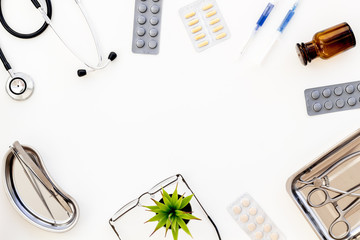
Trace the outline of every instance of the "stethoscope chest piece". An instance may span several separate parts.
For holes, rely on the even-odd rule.
[[[22,73],[12,73],[6,84],[6,90],[9,96],[13,99],[19,101],[23,101],[31,97],[32,94],[34,90],[34,84],[33,80],[29,75]]]

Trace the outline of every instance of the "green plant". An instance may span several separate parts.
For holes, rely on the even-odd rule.
[[[161,193],[163,198],[159,201],[152,199],[156,205],[154,206],[144,206],[149,211],[157,214],[145,223],[152,222],[158,222],[158,223],[154,231],[150,236],[151,236],[162,227],[165,227],[165,237],[166,237],[168,230],[171,229],[174,240],[177,240],[179,231],[180,228],[192,237],[192,236],[187,226],[187,222],[191,220],[202,220],[192,215],[192,212],[187,212],[183,210],[189,205],[193,195],[184,198],[184,195],[179,197],[176,186],[174,193],[169,195],[163,188]]]

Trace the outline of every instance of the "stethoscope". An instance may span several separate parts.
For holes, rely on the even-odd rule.
[[[320,208],[328,204],[333,205],[334,209],[338,213],[338,217],[330,224],[329,228],[329,232],[330,236],[334,239],[343,239],[349,236],[351,229],[351,225],[345,216],[355,208],[359,206],[360,202],[360,195],[358,192],[360,189],[360,183],[347,191],[331,187],[327,176],[332,172],[338,167],[353,158],[360,155],[359,151],[351,154],[339,160],[333,164],[328,168],[321,173],[316,177],[308,181],[304,180],[300,176],[299,182],[305,185],[298,189],[302,189],[308,187],[313,187],[313,189],[309,192],[307,197],[307,201],[310,207],[315,208]],[[347,197],[353,197],[354,199],[350,204],[343,209],[338,203],[338,202]],[[336,227],[342,225],[346,226],[346,231],[339,235],[334,230]],[[313,200],[317,196],[322,193],[324,199],[319,203]],[[329,192],[334,193],[339,195],[332,197],[330,196]]]
[[[51,0],[45,0],[46,8],[46,12],[38,0],[31,0],[35,7],[39,10],[45,21],[43,25],[35,32],[28,34],[19,33],[12,29],[7,23],[3,15],[1,5],[1,0],[0,1],[0,21],[4,28],[11,34],[16,37],[24,39],[28,39],[36,37],[41,34],[50,26],[58,37],[74,56],[78,59],[85,65],[87,69],[80,69],[76,72],[80,78],[88,74],[87,73],[102,69],[108,66],[110,62],[116,59],[117,55],[114,51],[110,53],[107,58],[104,58],[100,46],[98,38],[88,16],[88,15],[80,0],[74,0],[80,9],[85,19],[92,36],[96,49],[98,57],[98,63],[95,65],[90,64],[79,56],[61,36],[56,30],[51,20],[52,14],[52,9]],[[32,78],[27,74],[19,72],[14,72],[11,66],[7,60],[3,52],[0,47],[0,59],[10,76],[6,84],[6,90],[8,94],[12,99],[20,101],[28,99],[32,94],[34,90],[34,83]]]

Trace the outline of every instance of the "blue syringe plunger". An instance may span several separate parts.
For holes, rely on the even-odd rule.
[[[298,5],[298,2],[297,2],[293,5],[292,9],[290,9],[285,17],[277,30],[281,33],[283,33],[283,32],[288,25],[291,20],[293,17],[295,13],[295,11]]]

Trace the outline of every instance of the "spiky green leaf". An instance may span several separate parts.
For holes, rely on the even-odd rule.
[[[168,216],[168,215],[164,213],[159,213],[161,214],[158,214],[153,217],[146,222],[146,223],[149,222],[161,221],[163,218],[167,218]]]
[[[174,218],[173,216],[172,221],[171,227],[172,233],[174,240],[178,240],[178,238],[179,226],[177,222],[177,218],[175,216]]]
[[[178,190],[177,192],[178,185],[177,185],[173,194],[172,195],[171,200],[172,206],[175,206],[178,199]]]
[[[166,217],[162,219],[161,219],[157,225],[154,231],[150,236],[152,236],[152,235],[166,224],[167,218]]]
[[[179,221],[177,221],[179,225],[186,233],[192,237],[192,236],[185,222],[180,218],[176,219]]]
[[[190,196],[184,198],[182,201],[181,205],[179,209],[182,209],[188,205],[191,200],[193,196],[194,195],[190,195]]]
[[[167,212],[170,211],[170,207],[168,207],[168,206],[153,199],[151,200],[154,201],[157,206],[158,206],[160,210]]]

